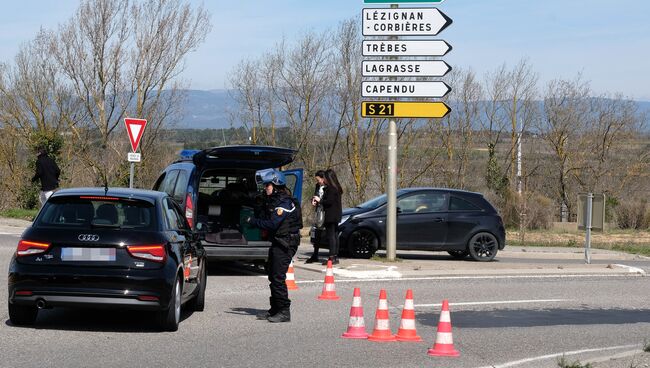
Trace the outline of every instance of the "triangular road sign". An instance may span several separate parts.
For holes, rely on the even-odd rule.
[[[136,152],[137,149],[147,123],[146,119],[125,118],[124,120],[125,124],[132,148],[133,152]]]

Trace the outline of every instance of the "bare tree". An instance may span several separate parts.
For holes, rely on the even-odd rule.
[[[207,12],[202,8],[193,9],[187,4],[171,0],[151,0],[132,4],[127,0],[88,0],[82,2],[72,19],[50,35],[53,54],[75,95],[83,105],[87,119],[71,122],[80,157],[96,176],[96,183],[111,183],[123,175],[124,165],[109,165],[109,162],[123,162],[123,155],[127,149],[126,140],[113,139],[114,133],[126,116],[148,118],[149,124],[142,146],[143,152],[153,145],[166,121],[177,112],[182,95],[176,80],[183,68],[184,57],[202,42],[210,28]],[[97,139],[91,139],[83,132],[98,132]]]

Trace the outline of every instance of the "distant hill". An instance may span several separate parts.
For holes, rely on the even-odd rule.
[[[174,128],[183,129],[222,129],[231,127],[231,113],[237,110],[237,103],[231,96],[229,90],[187,90],[187,96],[186,103],[183,110],[183,118],[176,124]],[[242,124],[236,124],[237,127]]]
[[[237,128],[241,126],[241,122],[233,122],[232,113],[238,110],[238,103],[231,97],[233,91],[223,90],[187,90],[187,99],[184,108],[184,113],[183,118],[172,128],[183,129],[221,129],[234,127]],[[650,101],[636,101],[640,111],[645,112],[650,120]],[[650,122],[645,127],[646,131],[650,131]],[[452,105],[452,109],[460,107]]]

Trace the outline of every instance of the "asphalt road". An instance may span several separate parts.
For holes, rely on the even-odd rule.
[[[178,333],[159,333],[152,328],[152,319],[148,314],[113,310],[84,310],[62,309],[45,310],[39,316],[35,327],[24,328],[11,325],[5,308],[0,309],[0,367],[39,367],[50,366],[81,367],[166,366],[219,367],[414,367],[433,366],[458,367],[510,366],[517,367],[557,367],[556,361],[564,351],[568,360],[587,360],[639,349],[645,340],[650,341],[650,283],[647,277],[496,278],[443,280],[371,281],[337,279],[336,290],[341,299],[337,301],[316,300],[322,289],[322,274],[296,269],[299,290],[290,292],[293,302],[291,323],[275,324],[256,320],[254,315],[268,306],[268,286],[264,276],[252,267],[240,267],[236,264],[214,264],[210,269],[205,312],[184,314]],[[417,331],[424,343],[379,343],[341,339],[340,335],[346,331],[353,287],[361,287],[367,332],[372,332],[379,289],[387,289],[392,332],[398,329],[406,289],[414,289]],[[450,300],[454,343],[462,355],[458,358],[433,358],[426,354],[435,340],[442,299]],[[0,285],[6,285],[7,267],[19,237],[0,234]],[[7,300],[7,287],[0,287],[0,299]]]

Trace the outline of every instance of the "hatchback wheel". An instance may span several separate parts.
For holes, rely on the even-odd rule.
[[[469,254],[469,251],[465,250],[451,250],[453,251],[448,251],[448,254],[452,256],[453,258],[458,259],[462,259],[466,258]]]
[[[469,253],[475,261],[489,261],[493,260],[497,253],[498,249],[498,242],[494,235],[485,232],[481,232],[474,235],[470,240],[468,245]]]
[[[29,306],[19,305],[8,303],[8,309],[10,321],[15,325],[33,325],[37,317],[38,311],[37,306]]]
[[[348,251],[353,258],[363,258],[367,259],[372,257],[378,248],[379,244],[378,238],[371,230],[365,229],[358,229],[351,234],[348,241]]]
[[[167,331],[177,331],[180,320],[181,304],[181,281],[179,277],[177,277],[173,287],[170,304],[168,308],[163,310],[159,312],[158,316],[158,320],[159,326],[162,330]]]

